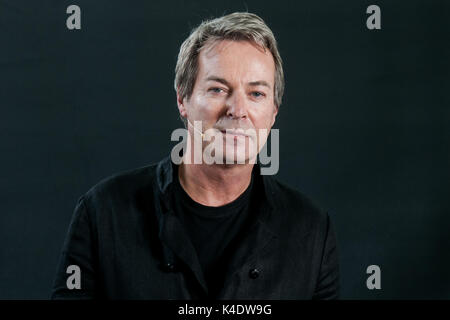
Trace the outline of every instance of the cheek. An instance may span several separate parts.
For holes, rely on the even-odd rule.
[[[195,114],[192,115],[197,119],[201,120],[210,127],[218,121],[221,116],[222,112],[222,104],[216,99],[211,99],[204,96],[198,96],[195,100]]]
[[[193,98],[191,101],[191,111],[193,116],[197,119],[201,119],[207,114],[209,110],[208,105],[209,105],[207,99],[206,100],[203,96],[196,94],[198,95],[193,96]]]
[[[252,120],[255,127],[255,128],[260,129],[270,129],[273,119],[274,115],[273,111],[268,110],[269,108],[265,109],[267,110],[258,110],[253,113]]]

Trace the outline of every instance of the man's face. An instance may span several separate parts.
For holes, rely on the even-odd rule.
[[[196,121],[201,121],[203,133],[209,129],[223,133],[223,155],[224,161],[232,155],[226,152],[227,148],[234,148],[233,162],[237,155],[245,156],[245,160],[252,159],[260,150],[267,139],[267,135],[274,123],[277,112],[277,108],[274,103],[274,90],[275,66],[273,58],[269,50],[265,51],[248,41],[224,41],[214,42],[202,49],[198,58],[198,73],[191,97],[179,103],[180,113],[187,118],[192,125]],[[258,137],[227,133],[234,129],[243,129],[237,132],[253,129],[258,133],[260,129],[266,129],[266,134]],[[257,146],[257,150],[248,147],[250,142]],[[191,136],[194,134],[193,127],[188,125]],[[204,149],[209,142],[203,142]]]

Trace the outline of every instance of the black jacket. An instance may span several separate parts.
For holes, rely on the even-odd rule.
[[[194,248],[181,224],[171,209],[170,197],[173,165],[169,157],[159,163],[119,173],[101,181],[78,199],[63,248],[51,296],[54,299],[77,298],[150,299],[207,299],[207,288]],[[261,209],[252,227],[236,250],[229,264],[223,288],[217,299],[337,299],[339,290],[339,271],[336,239],[328,214],[320,209],[303,194],[280,183],[272,177],[257,174],[258,183],[263,185],[261,197]],[[81,289],[67,289],[66,282],[71,273],[66,273],[69,265],[77,265],[81,272]]]

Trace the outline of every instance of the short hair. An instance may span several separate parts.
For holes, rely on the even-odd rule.
[[[181,45],[175,70],[175,79],[174,84],[175,90],[179,92],[181,99],[185,98],[189,99],[193,91],[198,71],[198,56],[201,50],[211,41],[231,40],[234,41],[249,41],[264,49],[268,49],[271,53],[273,57],[275,66],[274,93],[274,104],[278,107],[281,105],[284,88],[284,76],[281,57],[279,53],[276,40],[271,30],[261,18],[255,14],[244,12],[236,12],[211,20],[203,21],[199,26],[192,30],[189,36]]]

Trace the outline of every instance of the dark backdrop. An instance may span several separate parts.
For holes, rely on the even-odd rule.
[[[191,29],[204,19],[236,11],[249,11],[260,15],[275,32],[285,64],[286,92],[276,125],[280,130],[280,164],[279,179],[297,188],[330,210],[339,241],[343,299],[413,299],[450,298],[450,234],[449,36],[450,14],[448,1],[339,1],[309,0],[292,2],[274,1],[101,1],[11,1],[0,0],[0,299],[46,299],[49,295],[63,240],[77,199],[99,180],[114,173],[158,161],[171,150],[170,133],[182,124],[178,117],[173,83],[175,62],[179,47]],[[382,29],[371,31],[366,28],[366,7],[376,3],[381,9]],[[66,9],[71,3],[81,6],[81,30],[67,30]],[[366,268],[373,263],[381,267],[381,290],[368,290]]]

